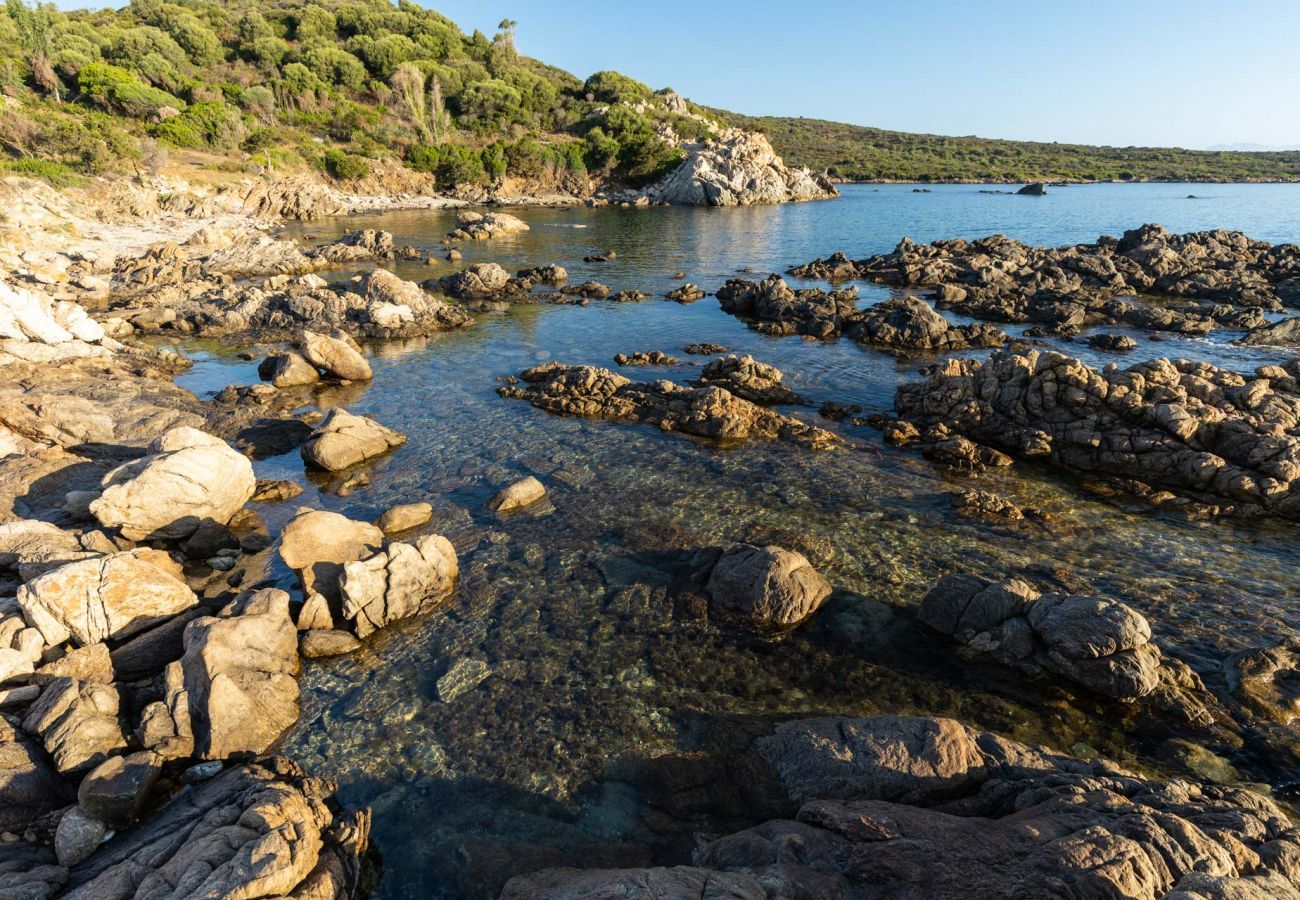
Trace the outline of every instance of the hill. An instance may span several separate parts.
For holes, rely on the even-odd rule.
[[[717,110],[709,111],[721,119],[738,127],[763,132],[788,163],[827,171],[836,180],[849,181],[958,182],[1115,181],[1300,181],[1300,151],[1245,152],[1241,151],[1193,151],[1174,148],[1112,147],[905,133],[799,117],[753,117]]]

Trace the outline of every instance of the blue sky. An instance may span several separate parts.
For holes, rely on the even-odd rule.
[[[778,3],[767,0],[656,0],[652,3],[586,0],[437,0],[429,4],[468,29],[492,33],[502,17],[519,21],[517,43],[524,52],[581,76],[612,67],[658,87],[670,86],[701,103],[754,114],[801,115],[909,131],[1093,143],[1201,147],[1229,144],[1300,145],[1300,3],[1295,0],[1074,0],[948,0]]]

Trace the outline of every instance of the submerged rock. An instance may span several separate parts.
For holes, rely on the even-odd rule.
[[[546,488],[535,476],[527,476],[501,489],[488,503],[488,508],[494,511],[505,513],[514,511],[529,506],[542,500],[546,495]]]
[[[924,381],[899,387],[894,404],[903,417],[921,425],[937,425],[979,442],[1076,471],[1129,478],[1227,504],[1226,510],[1300,518],[1300,363],[1262,368],[1249,377],[1200,363],[1159,359],[1123,369],[1097,370],[1059,353],[1034,351],[1024,354],[1002,351],[985,360],[950,360],[934,368]]]
[[[429,522],[433,514],[433,506],[426,502],[414,502],[395,506],[388,509],[375,521],[375,524],[385,535],[410,530],[423,525]]]
[[[519,377],[527,387],[503,387],[499,392],[504,396],[528,400],[533,405],[548,412],[627,422],[640,421],[657,425],[662,429],[720,441],[785,440],[813,449],[829,449],[841,443],[836,435],[791,417],[768,410],[716,386],[688,388],[668,382],[638,383],[605,369],[589,366],[569,366],[559,363],[549,363],[522,372]]]

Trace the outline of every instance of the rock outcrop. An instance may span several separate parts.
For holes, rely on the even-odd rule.
[[[948,575],[940,579],[921,601],[917,620],[976,652],[1032,675],[1054,674],[1108,698],[1131,701],[1163,691],[1162,706],[1179,710],[1186,720],[1208,725],[1210,717],[1198,700],[1181,690],[1188,683],[1204,693],[1199,680],[1182,662],[1164,657],[1151,638],[1151,628],[1145,617],[1127,605],[1110,598],[1053,593],[1041,594],[1019,578],[994,582],[972,575]]]
[[[116,529],[129,540],[188,538],[203,522],[228,523],[252,496],[256,481],[250,460],[220,439],[190,427],[178,427],[165,432],[152,442],[145,457],[112,470],[103,478],[101,495],[90,504],[90,511],[103,527]]]
[[[503,900],[550,900],[578,896],[807,897],[830,898],[890,897],[905,900],[955,900],[974,896],[1166,898],[1294,896],[1300,883],[1299,842],[1287,816],[1272,800],[1244,788],[1144,779],[1103,760],[1082,761],[971,729],[951,719],[880,716],[866,719],[828,718],[789,722],[755,743],[759,754],[772,768],[798,812],[728,836],[699,839],[691,866],[664,869],[594,870],[554,869],[513,879],[502,893]]]
[[[360,886],[361,858],[369,842],[369,811],[335,817],[327,803],[334,785],[310,776],[286,758],[276,757],[230,768],[171,801],[140,826],[101,846],[91,857],[65,873],[67,897],[76,900],[122,900],[186,890],[187,895],[224,898],[253,897],[344,898],[355,896]]]
[[[527,400],[534,406],[552,413],[627,422],[648,422],[665,430],[725,442],[752,440],[784,440],[812,449],[829,449],[841,443],[834,434],[791,417],[764,408],[716,386],[688,388],[670,382],[638,383],[603,368],[548,363],[522,372],[519,377],[526,387],[511,385],[498,389],[502,396]]]
[[[682,148],[686,156],[679,166],[659,181],[642,190],[639,195],[653,202],[700,206],[731,206],[825,199],[838,196],[838,191],[828,179],[805,169],[792,169],[786,166],[763,135],[738,129],[726,129],[701,141],[685,143]]]
[[[484,240],[529,231],[529,226],[520,219],[510,214],[499,212],[478,213],[471,211],[463,211],[457,214],[457,228],[447,235],[451,240]]]
[[[1216,328],[1251,329],[1266,323],[1259,309],[1279,309],[1300,299],[1300,249],[1292,244],[1270,245],[1237,232],[1215,231],[1173,235],[1157,224],[1126,231],[1121,238],[1101,237],[1095,243],[1061,248],[1035,248],[999,235],[972,241],[953,239],[922,245],[905,238],[892,253],[851,262],[842,253],[791,269],[794,276],[835,280],[862,278],[901,287],[935,287],[939,307],[990,321],[1041,323],[1069,331],[1088,326],[1122,324],[1150,330],[1203,333]],[[1182,301],[1151,305],[1122,299],[1152,294]]]
[[[1261,512],[1296,519],[1300,513],[1300,363],[1262,367],[1249,377],[1202,363],[1159,359],[1122,370],[1110,367],[1101,372],[1059,353],[1034,351],[1023,354],[999,351],[988,360],[950,360],[935,367],[924,381],[899,387],[894,406],[905,419],[923,426],[940,425],[954,433],[1025,457],[1042,459],[1077,472],[1123,477],[1222,504],[1223,512]]]
[[[711,360],[704,367],[697,382],[702,386],[714,386],[724,388],[737,397],[765,406],[801,404],[803,400],[799,395],[783,383],[784,374],[776,367],[758,361],[747,355],[741,356],[730,355]]]

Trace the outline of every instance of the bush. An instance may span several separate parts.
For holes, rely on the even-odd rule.
[[[85,178],[63,163],[44,159],[24,158],[24,159],[0,161],[0,170],[8,174],[21,175],[43,180],[57,188],[79,186],[85,182]]]
[[[606,70],[595,73],[584,82],[583,92],[598,101],[605,103],[620,103],[633,104],[649,100],[654,94],[648,86],[618,72]]]
[[[293,62],[284,67],[282,75],[282,84],[286,92],[292,97],[303,97],[314,93],[326,86],[311,70],[301,63]]]
[[[237,143],[243,136],[243,127],[237,115],[223,101],[211,100],[192,104],[185,111],[154,126],[150,130],[153,136],[174,146],[193,148],[230,146]]]
[[[439,187],[447,190],[462,185],[487,183],[488,176],[480,153],[470,148],[453,145],[434,146],[425,144],[416,144],[409,148],[406,155],[407,164],[413,169],[434,174]]]
[[[315,46],[306,51],[303,55],[302,61],[321,81],[338,85],[353,90],[359,89],[366,80],[366,69],[361,60],[346,51],[333,46]]]
[[[79,89],[92,104],[136,118],[143,118],[162,107],[185,108],[185,103],[171,94],[143,83],[132,73],[122,68],[106,63],[96,62],[83,66],[78,76]]]
[[[497,79],[490,79],[486,81],[470,84],[452,98],[452,105],[457,115],[464,124],[484,131],[500,129],[522,120],[522,98],[518,91],[506,83]]]
[[[301,9],[297,15],[295,23],[295,38],[302,43],[308,43],[319,40],[333,43],[338,37],[337,25],[335,15],[322,7],[309,5]]]
[[[324,170],[332,177],[338,180],[349,180],[362,178],[370,173],[370,165],[366,160],[360,157],[348,154],[338,149],[332,149],[325,152],[322,163]]]
[[[211,66],[222,59],[222,45],[214,32],[192,12],[181,6],[169,3],[158,3],[153,0],[136,0],[130,8],[143,21],[168,33],[185,51],[189,59],[197,66]]]
[[[621,148],[618,140],[608,135],[600,126],[593,128],[587,133],[585,143],[585,161],[588,168],[597,171],[604,171],[610,168],[615,164]]]

